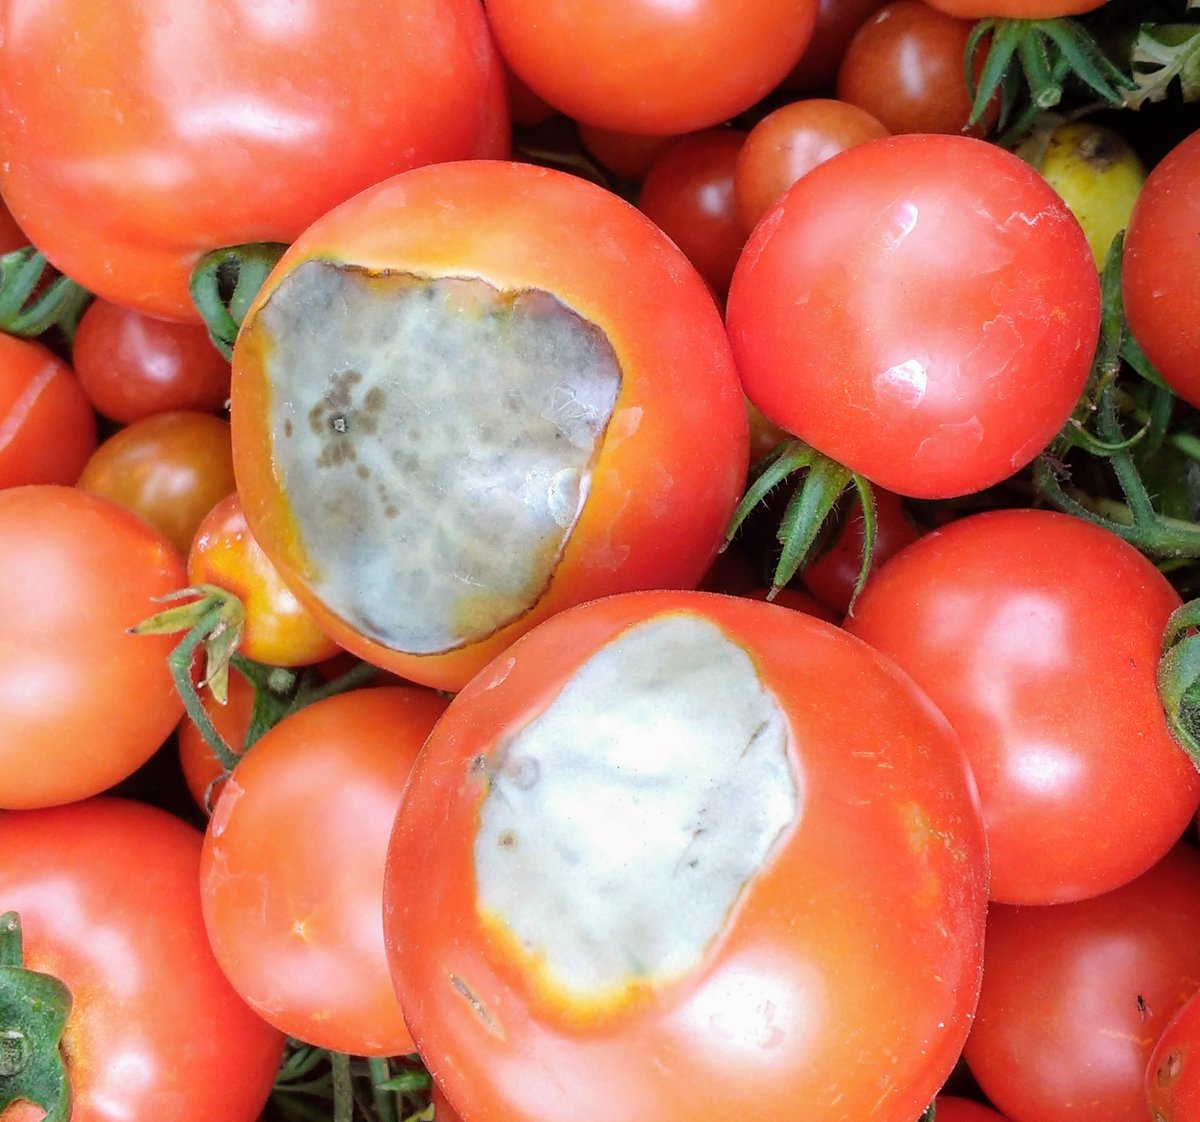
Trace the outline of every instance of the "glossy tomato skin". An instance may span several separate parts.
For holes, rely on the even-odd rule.
[[[71,1122],[194,1122],[202,1118],[254,1122],[267,1101],[283,1051],[283,1037],[247,1007],[224,978],[208,944],[201,915],[198,885],[201,837],[197,830],[161,810],[129,801],[104,797],[50,809],[0,813],[0,841],[6,856],[0,870],[0,895],[6,908],[20,913],[26,967],[57,976],[74,995],[62,1042],[74,1098]]]
[[[0,748],[0,807],[25,809],[72,801],[96,794],[128,776],[155,752],[181,717],[182,708],[166,660],[176,641],[172,636],[135,636],[127,630],[162,608],[155,599],[184,587],[186,576],[181,558],[166,539],[135,515],[110,501],[78,489],[45,485],[0,490],[0,597],[7,606],[0,621],[0,711],[4,716]]]
[[[29,484],[74,484],[97,444],[96,416],[72,369],[40,343],[0,333],[0,488]]]
[[[1195,184],[1200,176],[1200,130],[1184,139],[1153,168],[1139,192],[1127,227],[1122,268],[1122,298],[1130,329],[1168,385],[1191,405],[1200,407],[1200,271],[1192,248],[1200,234],[1200,202]]]
[[[781,84],[785,90],[814,91],[834,85],[839,65],[847,46],[857,30],[874,11],[881,7],[884,0],[820,0],[812,37],[799,61]]]
[[[1200,989],[1169,1021],[1159,1037],[1146,1067],[1145,1089],[1154,1122],[1181,1122],[1200,1117]]]
[[[152,314],[197,321],[186,287],[190,271],[202,253],[225,246],[256,241],[289,242],[316,217],[362,188],[402,169],[433,161],[506,154],[507,116],[503,77],[478,0],[363,0],[278,11],[251,0],[133,0],[97,5],[88,0],[18,0],[5,5],[0,28],[0,64],[7,78],[0,96],[0,143],[6,154],[0,189],[18,221],[54,265],[99,295]]]
[[[991,17],[1026,19],[1047,19],[1080,14],[1101,8],[1109,0],[927,0],[930,6],[951,15],[972,20]]]
[[[933,498],[968,493],[1000,481],[1031,461],[1056,434],[1073,409],[1090,367],[1099,325],[1099,284],[1088,241],[1067,206],[1031,167],[992,144],[962,136],[906,135],[868,141],[829,159],[798,181],[754,230],[734,274],[726,318],[746,393],[768,418],[856,472],[901,495]]]
[[[384,949],[380,903],[386,850],[402,788],[422,743],[447,705],[439,694],[414,687],[385,687],[349,692],[316,702],[290,715],[258,739],[222,787],[205,836],[200,882],[205,923],[215,954],[233,985],[262,1016],[291,1036],[319,1046],[356,1055],[388,1056],[414,1050],[392,987]]]
[[[935,1122],[1007,1122],[1003,1115],[987,1106],[973,1100],[949,1095],[939,1095],[936,1100]]]
[[[900,551],[870,579],[846,627],[894,659],[923,686],[959,733],[979,786],[992,861],[992,897],[1008,903],[1049,904],[1096,895],[1128,882],[1154,864],[1182,836],[1200,800],[1200,775],[1167,729],[1155,681],[1166,619],[1181,602],[1177,592],[1146,558],[1111,532],[1056,511],[1013,510],[982,513],[953,522]]]
[[[676,246],[643,214],[598,186],[554,170],[498,161],[473,161],[417,169],[376,186],[331,212],[306,232],[279,262],[251,307],[235,348],[232,417],[235,472],[246,519],[259,544],[329,635],[357,656],[421,684],[456,691],[486,662],[536,622],[575,602],[630,589],[695,586],[713,559],[744,484],[748,458],[748,423],[727,337],[708,288]],[[267,364],[277,340],[256,328],[256,319],[283,283],[308,263],[324,263],[372,276],[467,277],[502,295],[530,291],[548,294],[605,336],[621,372],[620,389],[590,468],[586,496],[544,592],[519,617],[486,636],[426,654],[388,647],[337,615],[309,587],[313,571],[273,450],[286,440],[287,424],[271,432],[272,389]]]
[[[674,136],[719,124],[753,105],[776,85],[795,64],[812,35],[818,0],[762,0],[750,6],[735,0],[701,0],[680,6],[641,0],[615,5],[605,0],[489,0],[487,14],[501,52],[517,74],[545,100],[577,121],[633,133]]]
[[[835,627],[775,605],[699,592],[649,592],[610,597],[560,613],[510,648],[457,695],[415,766],[392,836],[385,887],[385,920],[394,979],[418,1049],[464,1118],[540,1119],[571,1116],[578,1101],[603,1101],[616,1122],[653,1117],[735,1116],[753,1121],[784,1118],[799,1100],[812,1122],[866,1117],[912,1122],[953,1067],[975,1000],[987,862],[969,775],[941,716],[888,662]],[[745,887],[702,957],[670,979],[656,980],[652,966],[626,989],[590,1000],[542,981],[535,949],[526,960],[500,926],[483,921],[478,893],[482,804],[497,769],[508,767],[532,789],[550,776],[550,764],[512,757],[526,730],[556,705],[597,651],[618,657],[644,624],[709,627],[746,653],[753,672],[786,713],[788,751],[803,785],[803,808]],[[581,829],[574,879],[592,877],[637,829],[622,824],[606,843]],[[647,750],[653,756],[697,747],[683,713],[666,710]],[[679,776],[667,763],[645,792],[647,814],[660,824],[673,816],[659,805]],[[603,691],[602,705],[619,747],[626,696]],[[623,822],[629,807],[588,785],[588,795]],[[673,688],[674,671],[652,670],[653,691]],[[498,843],[521,853],[523,825]],[[421,922],[432,900],[438,902],[437,928]],[[713,692],[734,706],[739,698],[714,683]],[[620,1094],[611,1094],[613,1071],[622,1072]],[[558,882],[529,882],[534,896]],[[629,961],[638,961],[640,937],[634,935]],[[597,901],[575,898],[584,912]]]
[[[1088,900],[1048,907],[993,905],[989,913],[983,986],[975,1024],[964,1051],[966,1062],[989,1098],[1004,1114],[1021,1122],[1101,1122],[1149,1118],[1143,1083],[1153,1045],[1172,1017],[1200,987],[1200,944],[1194,936],[1200,924],[1200,853],[1182,844],[1146,873],[1124,887]]]

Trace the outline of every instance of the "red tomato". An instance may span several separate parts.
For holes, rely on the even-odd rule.
[[[787,104],[766,115],[752,128],[738,154],[735,167],[734,186],[736,205],[744,229],[749,231],[798,179],[820,163],[857,144],[888,135],[888,129],[863,109],[831,98],[813,98]]]
[[[834,86],[839,65],[848,44],[856,31],[874,11],[881,7],[884,0],[820,0],[813,33],[809,43],[797,64],[780,85],[787,90],[810,91]]]
[[[1133,335],[1171,388],[1192,405],[1200,408],[1200,261],[1193,249],[1200,236],[1200,193],[1195,189],[1200,176],[1200,130],[1195,131],[1171,151],[1152,169],[1139,193],[1127,229],[1122,267],[1122,293],[1125,312]]]
[[[78,480],[79,487],[122,504],[156,527],[185,558],[200,524],[211,508],[235,489],[229,423],[221,418],[197,412],[175,412],[152,415],[125,427],[103,442],[89,460]]]
[[[815,21],[818,0],[758,0],[750,6],[738,0],[693,0],[686,4],[664,4],[654,0],[488,0],[487,14],[502,53],[515,72],[546,101],[578,121],[622,131],[655,135],[676,135],[719,124],[756,103],[788,73],[808,43]]]
[[[1048,19],[1079,14],[1099,9],[1109,0],[928,0],[930,6],[953,16],[973,20],[981,18],[994,17],[1018,19]]]
[[[237,484],[251,532],[330,637],[362,658],[422,684],[454,690],[522,632],[568,604],[622,590],[695,585],[713,559],[745,481],[748,456],[747,420],[728,342],[708,289],[677,248],[644,216],[611,193],[579,178],[529,165],[476,161],[417,169],[365,192],[312,226],[284,256],[251,307],[235,348],[232,417]]]
[[[17,224],[6,204],[0,199],[0,253],[7,253],[24,248],[29,245],[29,239]]]
[[[93,301],[82,316],[72,343],[72,364],[86,394],[99,412],[123,425],[159,413],[177,411],[219,412],[229,398],[230,366],[209,340],[206,329],[199,325],[180,323],[149,316],[100,299]]]
[[[4,717],[0,753],[0,808],[30,808],[81,799],[101,791],[128,776],[155,752],[181,717],[182,707],[168,670],[167,657],[176,640],[171,636],[132,636],[127,630],[162,608],[154,599],[183,587],[187,579],[180,556],[160,534],[124,508],[74,487],[26,486],[0,491],[0,703]]]
[[[205,923],[216,957],[235,988],[262,1016],[292,1037],[332,1050],[359,1055],[388,1056],[414,1050],[392,987],[384,946],[381,900],[385,855],[401,792],[416,754],[448,703],[436,693],[411,687],[386,687],[339,694],[291,714],[257,740],[222,788],[206,833],[200,880]]]
[[[897,554],[872,577],[845,626],[898,662],[928,693],[958,731],[978,782],[989,840],[992,898],[1009,903],[1048,904],[1086,897],[1113,889],[1145,871],[1179,839],[1200,803],[1200,776],[1167,727],[1157,690],[1156,671],[1167,618],[1181,602],[1178,594],[1151,562],[1113,533],[1055,511],[1013,510],[989,512],[958,520],[918,540]]]
[[[417,1049],[462,1116],[529,1122],[577,1116],[579,1102],[599,1103],[612,1122],[713,1117],[779,1122],[803,1103],[806,1122],[873,1117],[878,1122],[913,1122],[953,1068],[975,1004],[986,890],[986,857],[973,787],[957,740],[929,701],[883,657],[830,624],[767,603],[697,592],[649,592],[610,597],[559,613],[512,646],[455,697],[415,765],[393,831],[385,882],[385,924],[394,979]]]
[[[678,140],[661,153],[646,173],[637,201],[638,207],[672,238],[717,294],[724,296],[746,236],[736,209],[734,194],[734,170],[746,133],[735,128],[702,130]]]
[[[74,996],[62,1043],[73,1097],[72,1122],[196,1122],[201,1119],[254,1122],[264,1107],[282,1056],[284,1038],[247,1007],[226,981],[207,943],[197,887],[202,836],[192,827],[158,809],[125,800],[102,798],[55,808],[0,814],[0,897],[6,910],[17,910],[22,925],[25,967],[58,977]]]
[[[0,488],[29,484],[74,484],[97,444],[96,416],[79,383],[69,367],[41,344],[0,333]]]
[[[578,130],[579,138],[587,151],[600,165],[618,177],[631,181],[641,181],[659,155],[679,138],[668,136],[651,136],[622,132],[579,123]]]
[[[939,1095],[936,1100],[935,1122],[1008,1122],[1003,1116],[989,1107],[972,1100],[948,1095]]]
[[[868,141],[827,160],[796,183],[753,232],[733,277],[727,323],[746,393],[768,418],[841,463],[900,495],[933,498],[970,493],[1004,479],[1034,459],[1065,424],[1085,383],[1099,332],[1099,283],[1088,241],[1069,209],[1037,172],[1011,153],[979,140],[960,136],[910,135]]]
[[[265,5],[257,0],[11,0],[0,15],[0,149],[0,190],[21,225],[54,265],[98,295],[145,312],[187,320],[198,319],[188,294],[188,276],[201,255],[218,247],[254,241],[288,242],[328,208],[388,175],[423,163],[507,152],[507,121],[503,77],[478,0],[344,0],[335,4]]]
[[[1200,986],[1200,853],[1181,845],[1140,878],[1110,893],[1084,901],[1046,907],[993,905],[989,912],[983,985],[975,1024],[965,1048],[965,1059],[988,1097],[1003,1113],[1020,1122],[1109,1122],[1149,1118],[1144,1089],[1146,1067],[1156,1039],[1173,1016]]]
[[[1200,1117],[1200,990],[1183,1005],[1162,1031],[1147,1064],[1145,1082],[1146,1095],[1155,1122],[1189,1122]]]
[[[236,594],[246,612],[238,652],[253,660],[275,666],[306,666],[332,657],[342,649],[324,632],[308,610],[296,598],[254,538],[246,522],[239,495],[235,492],[216,504],[201,521],[187,557],[188,579],[191,585],[211,584]]]

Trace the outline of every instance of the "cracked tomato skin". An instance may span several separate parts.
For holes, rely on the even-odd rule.
[[[514,644],[455,697],[417,762],[394,826],[385,881],[385,923],[395,984],[418,1050],[462,1117],[526,1122],[574,1115],[578,1102],[602,1102],[614,1122],[662,1118],[736,1117],[751,1122],[778,1122],[802,1103],[809,1122],[913,1122],[941,1086],[960,1052],[975,1002],[982,952],[986,856],[973,785],[953,733],[921,692],[883,657],[832,625],[775,605],[703,592],[646,592],[606,598],[562,612]],[[710,750],[739,756],[730,776],[740,776],[759,736],[706,739],[707,721],[689,723],[687,706],[664,705],[663,696],[680,687],[674,664],[627,653],[652,628],[690,628],[746,661],[752,680],[780,707],[780,752],[798,785],[795,810],[726,913],[716,920],[702,951],[666,978],[645,957],[660,918],[663,934],[689,924],[694,895],[665,876],[633,906],[605,868],[638,896],[648,868],[635,859],[625,882],[627,842],[639,835],[637,788],[616,795],[628,770],[649,769],[645,825],[658,844],[660,826],[675,821],[673,794]],[[566,894],[542,932],[549,957],[579,934],[573,917],[629,907],[633,921],[616,980],[595,992],[549,972],[536,939],[526,941],[505,925],[521,920],[522,902],[499,914],[482,900],[490,864],[515,859],[504,879],[525,882],[525,865],[555,847],[532,842],[561,805],[567,824],[563,841],[572,874],[529,879],[527,896]],[[580,731],[602,724],[602,754],[620,760],[611,785],[582,748],[580,800],[523,805],[511,830],[496,835],[503,857],[483,841],[493,785],[510,779],[532,798],[557,772],[549,754],[529,758],[525,739],[597,665],[632,657],[638,689],[596,691],[597,719],[577,722]],[[730,824],[738,805],[767,806],[777,792],[770,783],[757,795],[700,810],[711,837],[727,836],[732,851],[747,847],[747,832]],[[735,708],[743,699],[722,676],[691,699]],[[701,837],[689,827],[666,844],[677,875],[692,876],[682,858]],[[650,706],[652,733],[634,745],[643,723],[625,711],[637,696]],[[705,896],[717,866],[701,863],[695,896]],[[439,923],[425,922],[433,900]],[[677,862],[672,842],[687,842]]]
[[[326,632],[344,648],[413,682],[453,691],[528,628],[571,604],[609,594],[653,587],[694,587],[712,562],[745,481],[749,440],[743,398],[721,320],[706,285],[675,245],[639,211],[604,189],[561,172],[503,161],[475,161],[424,167],[383,182],[329,213],[298,239],[274,269],[247,314],[233,354],[232,417],[235,473],[246,519],[258,543]],[[278,292],[312,267],[359,278],[377,289],[363,315],[386,314],[389,278],[405,278],[423,292],[444,281],[500,300],[531,292],[581,320],[610,347],[620,374],[619,391],[588,465],[570,530],[543,586],[503,625],[439,649],[416,651],[370,633],[313,589],[322,572],[302,537],[302,520],[325,501],[330,459],[352,462],[387,445],[373,436],[375,420],[317,417],[344,389],[331,383],[313,411],[294,406],[300,385],[281,390],[270,363],[282,340],[266,319]],[[438,367],[438,396],[427,408],[407,408],[428,430],[457,426],[442,446],[409,446],[416,464],[387,479],[399,498],[376,521],[397,542],[386,521],[412,507],[402,489],[437,469],[448,487],[478,441],[481,427],[504,419],[489,416],[463,421],[465,393],[478,378],[468,363],[460,393],[440,390],[452,376]],[[316,427],[335,455],[316,449],[294,469],[299,482],[320,487],[303,510],[280,463],[280,451]],[[486,475],[477,480],[462,511],[447,511],[445,498],[432,499],[430,522],[448,516],[465,519],[463,539],[478,538],[491,506],[479,498],[495,486]],[[329,526],[309,540],[348,543],[325,567],[354,572],[349,559],[359,531]],[[507,322],[508,313],[476,313],[469,304],[441,314],[437,331],[492,319]],[[360,512],[375,493],[378,478],[347,479],[349,499],[337,505]],[[408,390],[391,374],[405,365],[395,361],[371,390],[388,393],[387,414]],[[519,490],[523,469],[520,456],[502,460],[499,470],[513,473],[500,490]],[[381,574],[389,604],[398,603],[395,574]],[[354,329],[339,317],[320,328],[325,335]],[[428,564],[419,576],[444,575],[451,565]],[[275,401],[296,414],[271,420]],[[501,398],[490,382],[480,401]],[[404,563],[414,552],[402,542],[398,558]]]
[[[993,144],[963,136],[911,134],[867,141],[829,159],[801,178],[759,222],[738,263],[729,292],[727,323],[746,394],[769,420],[886,489],[909,497],[936,498],[972,493],[1005,479],[1039,454],[1066,422],[1085,383],[1099,331],[1100,293],[1095,264],[1084,233],[1064,202],[1032,167]]]
[[[241,1000],[223,975],[209,946],[201,914],[199,882],[202,837],[196,829],[164,811],[128,800],[102,797],[60,807],[0,813],[0,893],[5,909],[20,913],[25,967],[59,977],[73,994],[73,1004],[62,1039],[73,1096],[72,1122],[195,1122],[199,1119],[254,1122],[266,1105],[282,1055],[284,1039]],[[16,1118],[41,1118],[14,1106]]]
[[[478,0],[349,0],[340,4],[264,5],[256,0],[11,0],[0,13],[0,146],[4,151],[0,190],[23,230],[55,266],[103,298],[165,318],[198,321],[186,285],[199,256],[225,246],[257,241],[289,242],[327,209],[386,176],[426,162],[507,154],[508,120],[503,76]]]

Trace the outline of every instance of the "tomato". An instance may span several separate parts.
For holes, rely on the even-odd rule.
[[[229,394],[230,370],[228,361],[213,346],[204,327],[148,316],[99,298],[91,303],[81,318],[72,343],[72,364],[87,396],[100,413],[124,425],[158,413],[177,411],[217,412],[223,409]]]
[[[970,775],[952,732],[924,695],[880,655],[832,625],[772,604],[700,592],[648,592],[614,596],[561,612],[521,639],[457,694],[417,760],[397,816],[385,874],[385,927],[395,984],[419,1053],[464,1118],[503,1118],[518,1122],[577,1116],[579,1102],[601,1103],[612,1121],[714,1117],[777,1122],[803,1103],[808,1122],[871,1117],[879,1122],[913,1122],[957,1060],[976,997],[986,890],[986,854]]]
[[[283,1052],[283,1037],[247,1007],[228,984],[208,946],[197,885],[201,845],[200,832],[164,811],[127,800],[100,798],[61,807],[0,814],[0,898],[5,909],[20,913],[25,967],[59,977],[74,997],[61,1044],[73,1096],[72,1122],[193,1122],[199,1119],[255,1122],[266,1102]]]
[[[928,692],[960,734],[980,790],[992,864],[991,897],[1008,903],[1047,904],[1086,897],[1115,888],[1143,872],[1177,842],[1200,803],[1200,776],[1167,728],[1157,690],[1156,670],[1167,619],[1182,601],[1150,561],[1108,530],[1054,511],[991,511],[955,521],[900,551],[870,579],[846,627],[897,661]]]
[[[935,1122],[1006,1122],[1003,1116],[989,1107],[969,1099],[947,1095],[939,1095],[936,1100]]]
[[[660,154],[678,138],[670,136],[651,136],[622,132],[579,123],[578,135],[587,152],[603,167],[622,179],[633,181],[641,181]]]
[[[1109,0],[927,0],[930,6],[950,15],[971,20],[990,17],[997,17],[1009,19],[1049,19],[1080,14],[1098,9],[1106,4]]]
[[[0,190],[21,226],[59,269],[102,297],[155,315],[195,321],[198,317],[188,295],[188,276],[201,255],[218,247],[254,241],[289,242],[329,207],[388,175],[423,163],[507,152],[507,119],[503,77],[478,0],[347,0],[336,5],[265,5],[255,0],[10,0],[0,14],[0,147]]]
[[[208,815],[219,791],[224,769],[209,745],[190,718],[185,716],[178,726],[177,743],[180,764],[186,786],[197,806]],[[232,750],[239,753],[243,751],[254,714],[255,690],[250,681],[232,667],[228,676],[227,700],[224,704],[218,703],[207,688],[200,692],[201,704],[217,731]]]
[[[639,0],[617,5],[605,0],[488,0],[487,14],[501,52],[514,71],[547,102],[578,121],[627,132],[655,135],[681,134],[719,124],[756,103],[784,77],[807,45],[815,22],[818,0],[760,0],[749,6],[737,0],[698,0],[682,5]]]
[[[305,666],[333,657],[341,648],[325,634],[309,611],[297,599],[251,534],[242,509],[240,497],[236,492],[217,503],[201,521],[187,557],[188,579],[191,585],[209,584],[228,590],[240,598],[245,614],[238,651],[249,659],[275,666]]]
[[[1099,281],[1087,240],[1068,208],[1038,174],[1011,153],[974,138],[938,135],[907,135],[868,141],[831,158],[800,179],[752,233],[731,283],[727,316],[734,352],[747,394],[768,418],[844,465],[900,495],[931,498],[968,493],[998,482],[1032,461],[1066,422],[1085,383],[1098,336]]]
[[[235,489],[229,423],[209,414],[181,411],[150,416],[123,428],[103,442],[89,460],[78,480],[78,486],[124,505],[159,529],[185,558],[201,521],[214,505]]]
[[[974,24],[968,20],[954,18],[919,0],[893,0],[867,19],[848,44],[838,72],[836,87],[838,98],[868,111],[892,133],[964,133],[983,136],[998,117],[999,104],[995,101],[981,123],[967,128],[973,100],[966,83],[963,58]],[[981,53],[976,70],[983,64]]]
[[[1155,367],[1176,393],[1194,406],[1200,407],[1200,266],[1192,249],[1200,233],[1200,202],[1195,186],[1200,174],[1200,129],[1173,148],[1151,171],[1139,193],[1128,223],[1122,267],[1122,296],[1129,327]]]
[[[97,444],[96,418],[88,400],[70,368],[40,343],[0,333],[0,488],[29,484],[74,484]]]
[[[812,36],[807,47],[794,68],[780,84],[787,90],[812,91],[834,86],[839,65],[849,42],[857,30],[873,12],[883,5],[884,0],[820,0]]]
[[[119,505],[78,489],[45,485],[0,490],[0,634],[0,711],[4,716],[0,755],[0,808],[34,808],[94,795],[129,775],[155,752],[179,719],[183,710],[166,665],[173,637],[130,635],[127,630],[159,609],[154,600],[183,586],[187,580],[180,556],[158,532]]]
[[[422,684],[454,690],[519,634],[570,603],[628,589],[697,584],[715,555],[745,480],[749,452],[746,414],[726,335],[707,287],[675,246],[641,213],[601,187],[561,172],[518,164],[477,160],[417,169],[368,190],[313,225],[280,261],[250,309],[235,347],[232,414],[235,470],[247,522],[259,544],[329,635],[361,658]]]
[[[744,229],[749,231],[794,182],[820,163],[856,144],[888,135],[888,130],[865,110],[831,98],[811,98],[781,106],[761,119],[750,131],[737,157],[734,176],[736,206]]]
[[[216,957],[235,988],[262,1016],[292,1037],[340,1052],[383,1057],[414,1050],[393,990],[385,953],[380,904],[386,851],[402,788],[418,750],[447,704],[437,693],[407,686],[347,692],[315,703],[284,718],[257,741],[223,785],[205,837],[200,883],[205,923]]]
[[[6,204],[0,199],[0,253],[5,254],[26,247],[29,243],[29,239],[17,224]]]
[[[734,170],[746,133],[735,128],[702,130],[678,140],[659,155],[645,175],[637,201],[639,208],[672,238],[717,294],[724,295],[746,238],[738,215],[734,195]]]
[[[1021,1122],[1106,1122],[1149,1118],[1143,1086],[1153,1044],[1175,1013],[1200,987],[1200,853],[1181,845],[1145,874],[1121,888],[1089,900],[1046,907],[993,905],[989,912],[983,985],[975,1024],[965,1048],[965,1060],[990,1100],[1005,1114]]]
[[[1154,1122],[1187,1122],[1200,1116],[1200,1061],[1197,1057],[1200,1052],[1200,989],[1167,1023],[1154,1047],[1146,1068],[1145,1089]]]

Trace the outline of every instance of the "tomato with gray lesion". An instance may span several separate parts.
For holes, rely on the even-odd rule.
[[[383,272],[318,259],[304,262],[285,277],[247,324],[238,347],[259,354],[272,390],[270,437],[277,478],[288,500],[308,569],[309,589],[326,607],[371,640],[398,651],[425,655],[456,649],[489,636],[531,609],[546,591],[577,523],[623,379],[618,359],[606,333],[547,292],[533,288],[505,292],[480,279]]]

